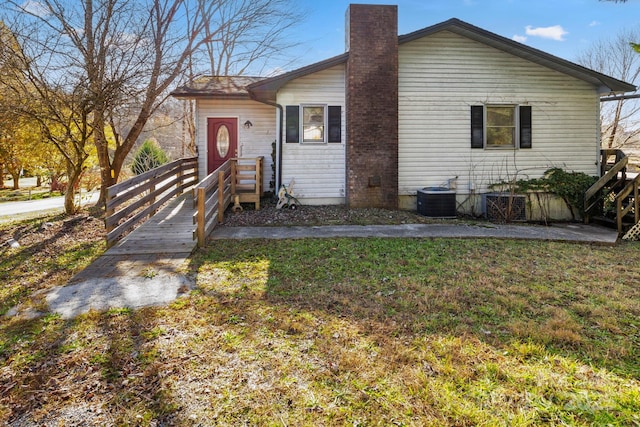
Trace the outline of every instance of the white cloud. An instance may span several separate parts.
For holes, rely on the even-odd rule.
[[[559,41],[565,41],[564,36],[569,33],[559,25],[547,27],[539,27],[535,28],[531,26],[526,26],[526,34],[530,36],[534,36],[539,37],[546,38]]]
[[[518,35],[514,35],[511,39],[517,42],[523,43],[527,41],[527,37],[525,36]]]
[[[592,21],[589,25],[589,27],[593,27],[601,25],[602,24],[598,21],[594,21],[596,20]]]

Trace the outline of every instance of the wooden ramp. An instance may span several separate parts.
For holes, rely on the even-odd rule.
[[[193,238],[194,225],[193,220],[194,209],[192,191],[188,192],[176,198],[150,218],[146,222],[123,238],[103,254],[106,255],[166,254],[190,254],[196,246],[196,242]]]

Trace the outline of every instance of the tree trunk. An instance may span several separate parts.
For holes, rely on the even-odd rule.
[[[64,199],[64,206],[65,212],[67,215],[71,215],[76,213],[77,209],[75,203],[75,192],[71,189],[68,188],[65,194]]]
[[[18,190],[19,188],[19,183],[20,173],[18,172],[10,172],[11,175],[13,180],[13,190]]]
[[[106,202],[107,190],[108,187],[117,183],[120,174],[127,156],[131,149],[142,132],[145,124],[152,112],[150,107],[151,103],[149,100],[142,108],[134,124],[127,134],[122,144],[117,146],[113,153],[113,159],[110,158],[108,148],[104,134],[104,121],[102,128],[96,123],[95,131],[96,129],[95,141],[101,169],[101,174],[102,180],[99,199],[97,205],[104,206]],[[104,144],[99,140],[104,139]]]
[[[64,203],[65,213],[69,215],[75,214],[79,210],[80,206],[76,206],[75,201],[75,197],[76,191],[79,186],[79,182],[82,174],[82,163],[80,166],[70,165],[67,166],[68,173],[67,174],[68,180],[68,184],[65,192],[65,196]]]
[[[1,161],[0,163],[0,189],[3,189],[4,187],[4,165]]]
[[[100,194],[96,206],[100,206],[104,207],[106,202],[107,192],[108,187],[115,184],[117,181],[117,174],[113,171],[110,160],[108,146],[104,132],[104,121],[100,123],[93,122],[95,123],[94,132],[94,138],[100,167],[101,179]]]

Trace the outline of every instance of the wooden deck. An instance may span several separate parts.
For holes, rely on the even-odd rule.
[[[188,192],[172,200],[163,208],[143,224],[116,243],[103,255],[130,255],[153,254],[190,254],[196,246],[196,242],[193,238],[194,227],[192,218],[194,213],[192,191]]]

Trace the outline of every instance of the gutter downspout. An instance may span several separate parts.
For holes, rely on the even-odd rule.
[[[602,167],[601,163],[602,155],[602,139],[601,104],[601,99],[597,98],[596,105],[596,121],[597,125],[596,130],[596,139],[597,143],[596,150],[596,166],[598,171],[597,176],[600,177],[602,176]]]

